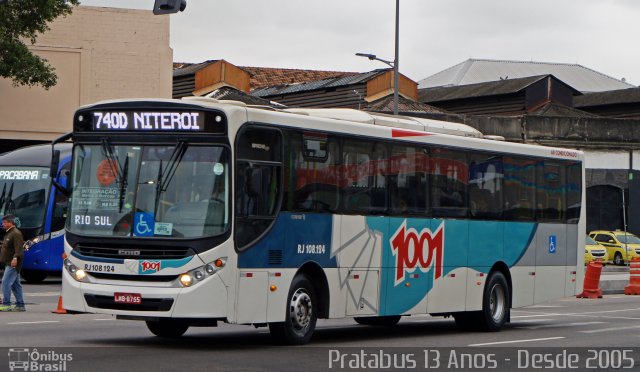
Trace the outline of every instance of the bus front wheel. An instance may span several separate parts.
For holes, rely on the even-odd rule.
[[[158,321],[146,321],[146,324],[149,330],[155,335],[159,337],[168,338],[177,338],[183,335],[188,329],[189,325],[181,321],[174,319],[162,319]]]
[[[317,298],[310,280],[304,275],[297,275],[292,282],[287,299],[287,305],[285,315],[285,322],[269,323],[270,333],[275,340],[281,343],[292,345],[300,345],[308,343],[312,336],[315,329],[317,318]]]

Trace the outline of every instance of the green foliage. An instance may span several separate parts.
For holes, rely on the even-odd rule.
[[[79,5],[79,0],[0,0],[0,77],[12,79],[14,86],[24,85],[31,86],[40,84],[43,88],[48,89],[57,83],[57,77],[52,66],[44,59],[33,54],[28,48],[26,43],[35,44],[37,36],[49,29],[48,24],[60,16],[71,14],[74,6]]]

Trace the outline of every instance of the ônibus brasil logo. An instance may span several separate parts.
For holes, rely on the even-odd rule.
[[[442,271],[444,244],[444,222],[441,223],[435,232],[431,232],[429,228],[422,229],[419,234],[416,229],[412,228],[407,229],[406,226],[407,221],[405,220],[390,239],[393,254],[396,258],[396,269],[395,284],[396,286],[405,280],[405,271],[410,273],[414,272],[417,266],[423,272],[428,272],[433,264],[435,267],[434,276],[434,280],[442,276]]]

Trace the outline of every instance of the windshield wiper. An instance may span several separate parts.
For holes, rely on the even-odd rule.
[[[118,184],[122,184],[122,168],[120,164],[116,154],[114,153],[113,148],[106,138],[103,138],[101,141],[103,155],[107,160],[110,169],[115,176]]]
[[[157,179],[155,200],[154,207],[154,215],[156,215],[161,194],[165,192],[172,179],[176,172],[178,166],[187,149],[186,141],[180,139],[179,141],[167,162],[165,169],[163,171],[162,160],[160,162]]]
[[[125,163],[123,173],[123,178],[122,176],[120,181],[119,198],[119,211],[121,214],[123,206],[125,197],[125,192],[127,188],[128,184],[128,175],[129,161],[129,157],[127,156],[125,160]]]
[[[124,162],[124,167],[122,167],[116,154],[114,153],[113,148],[106,138],[101,139],[103,156],[106,158],[111,171],[116,177],[116,181],[119,186],[119,211],[121,213],[124,202],[124,194],[127,188],[128,182],[128,176],[129,156],[127,155]]]
[[[7,194],[6,201],[5,210],[5,214],[15,214],[15,207],[14,203],[12,199],[12,196],[14,185],[13,181]]]
[[[4,205],[5,201],[6,187],[7,184],[5,183],[3,187],[2,193],[0,196],[0,212],[2,212]],[[4,214],[3,212],[2,214]]]

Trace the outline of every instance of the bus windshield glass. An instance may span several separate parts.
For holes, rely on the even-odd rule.
[[[49,168],[23,167],[0,167],[0,215],[13,214],[16,220],[16,225],[20,228],[36,228],[42,226],[46,209],[46,202],[50,187]]]
[[[181,142],[176,145],[114,145],[105,140],[99,145],[76,145],[73,154],[73,188],[70,213],[66,226],[71,233],[105,236],[164,238],[197,238],[223,234],[229,227],[229,218],[230,183],[228,150],[221,146],[196,146]]]

